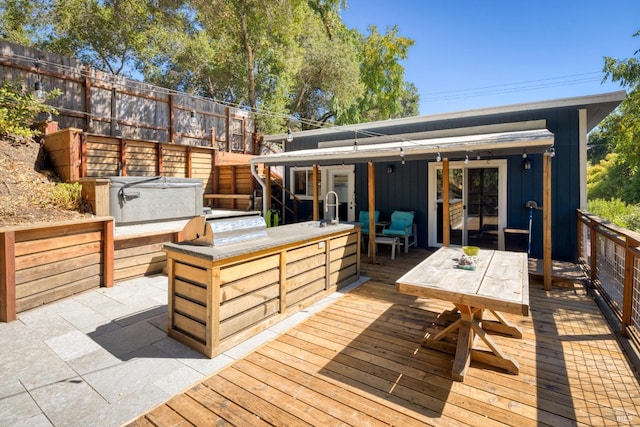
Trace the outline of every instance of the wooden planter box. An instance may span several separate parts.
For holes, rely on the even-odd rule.
[[[169,316],[168,335],[209,357],[219,354],[283,319],[321,299],[330,293],[358,279],[360,274],[360,227],[348,224],[333,225],[323,228],[311,223],[300,223],[268,229],[266,238],[219,247],[206,247],[187,244],[165,244],[164,249],[167,254],[169,285]]]

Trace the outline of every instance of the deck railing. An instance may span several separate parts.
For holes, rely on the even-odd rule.
[[[610,307],[620,325],[622,335],[633,340],[636,347],[640,349],[640,234],[621,228],[585,211],[578,210],[578,259],[586,268],[590,277],[592,286],[602,297]]]

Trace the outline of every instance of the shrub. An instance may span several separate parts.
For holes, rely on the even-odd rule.
[[[588,211],[621,227],[634,231],[640,231],[640,205],[627,204],[620,199],[605,200],[603,199],[596,199],[588,201]]]
[[[82,206],[83,202],[82,195],[82,184],[75,182],[77,183],[57,183],[52,191],[51,197],[52,203],[62,208],[73,210],[79,210]]]
[[[0,87],[0,136],[4,138],[11,136],[30,138],[37,136],[39,132],[30,127],[37,115],[41,113],[48,113],[55,114],[56,110],[52,107],[36,100],[33,94],[24,91],[21,84],[15,83],[5,80]],[[61,93],[59,89],[55,89],[47,94],[47,100],[57,96]]]

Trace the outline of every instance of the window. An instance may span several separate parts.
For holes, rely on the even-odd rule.
[[[313,168],[291,168],[291,192],[301,199],[312,199],[313,195]],[[319,169],[318,174],[318,195],[320,195],[321,172]]]

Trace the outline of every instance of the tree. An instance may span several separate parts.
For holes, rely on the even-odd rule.
[[[397,25],[387,30],[386,34],[380,34],[375,26],[369,26],[369,36],[362,36],[360,42],[361,80],[365,87],[364,93],[359,99],[357,105],[342,112],[336,117],[336,124],[344,124],[382,120],[398,117],[403,110],[402,99],[411,102],[411,98],[406,90],[404,78],[404,68],[399,62],[406,59],[409,47],[413,45],[414,41],[399,35],[399,31]]]
[[[299,40],[303,53],[301,65],[295,77],[289,108],[291,115],[299,119],[300,129],[310,129],[327,123],[333,120],[339,111],[352,107],[363,93],[364,87],[360,81],[360,68],[358,50],[353,34],[342,24],[332,23],[330,35],[324,18],[319,20],[315,15],[308,15],[305,30],[301,35]],[[322,16],[326,17],[326,10]]]
[[[615,198],[620,198],[628,203],[640,203],[640,64],[637,57],[633,57],[622,60],[606,57],[603,69],[605,75],[604,79],[610,79],[615,82],[619,82],[621,86],[629,90],[626,100],[622,102],[617,111],[607,117],[597,132],[590,136],[590,144],[601,147],[606,147],[606,150],[599,149],[591,159],[594,164],[589,171],[588,188],[588,194],[590,198],[603,198],[609,200]],[[595,160],[601,159],[606,154],[606,158],[595,165]],[[640,36],[640,32],[635,32],[634,37]],[[636,51],[634,55],[638,55],[640,51]]]
[[[40,22],[38,18],[42,13],[47,13],[46,9],[43,9],[36,1],[30,0],[0,0],[0,27],[1,37],[19,44],[30,46],[35,38],[40,29],[38,23]]]
[[[309,128],[328,123],[342,124],[368,120],[378,120],[417,114],[418,95],[415,87],[404,81],[404,69],[401,64],[414,41],[400,36],[396,26],[383,35],[372,26],[368,36],[346,28],[339,13],[346,6],[346,0],[8,0],[0,0],[0,24],[10,40],[77,58],[96,69],[122,75],[142,74],[147,82],[216,100],[253,111],[255,115],[255,132],[280,133],[288,127]]]

